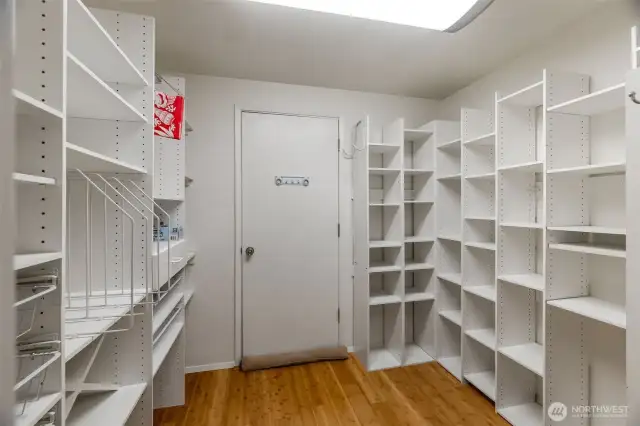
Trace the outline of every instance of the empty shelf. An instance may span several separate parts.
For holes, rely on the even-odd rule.
[[[370,203],[369,207],[399,207],[400,205],[400,203]]]
[[[404,172],[405,175],[415,175],[432,174],[433,172],[433,170],[427,169],[405,169]]]
[[[152,332],[155,336],[155,334],[171,314],[176,306],[183,300],[184,294],[176,288],[174,288],[171,293],[167,296],[158,304],[154,310],[153,315],[153,321]]]
[[[415,302],[424,301],[435,300],[435,295],[432,293],[423,290],[419,290],[414,288],[405,288],[405,302]]]
[[[461,380],[462,369],[461,364],[461,357],[458,356],[454,357],[447,357],[439,359],[438,362],[450,373],[460,380]]]
[[[518,228],[533,229],[541,229],[545,226],[543,224],[534,222],[501,222],[500,225],[502,227]]]
[[[152,250],[152,255],[157,257],[158,253],[158,244],[160,247],[159,251],[161,255],[162,254],[168,251],[169,246],[169,242],[165,241],[155,242],[154,240]],[[186,239],[179,240],[174,240],[170,241],[170,246],[172,250],[176,249],[186,241]]]
[[[495,396],[496,382],[495,372],[491,371],[486,371],[488,372],[472,373],[465,374],[465,378],[474,386],[489,398],[492,400],[495,400]]]
[[[491,350],[495,350],[496,342],[496,334],[494,329],[481,329],[477,330],[468,330],[465,334]]]
[[[409,236],[404,239],[405,243],[430,243],[434,242],[434,238],[432,237],[424,236],[426,237],[420,236]]]
[[[408,343],[405,347],[405,361],[404,365],[413,365],[425,363],[433,361],[433,358],[429,354],[416,344],[412,343]]]
[[[456,173],[458,174],[454,174],[440,177],[439,176],[437,180],[442,181],[458,181],[461,179],[461,175],[460,173]]]
[[[591,116],[606,113],[618,109],[624,108],[626,99],[625,92],[625,82],[620,84],[598,91],[577,98],[548,108],[548,112]]]
[[[496,176],[495,172],[491,172],[489,173],[479,174],[466,176],[465,179],[470,180],[486,180],[490,181],[491,180],[495,180],[495,176]]]
[[[593,297],[579,297],[577,298],[571,298],[548,301],[547,303],[552,306],[589,318],[624,329],[626,329],[626,307],[619,305]]]
[[[512,284],[517,285],[538,291],[543,291],[545,285],[544,281],[544,277],[540,274],[527,273],[529,274],[512,274],[499,276],[498,279],[505,282]]]
[[[461,236],[457,235],[444,235],[442,236],[438,236],[438,239],[442,240],[446,240],[456,242],[461,242]]]
[[[567,168],[561,168],[548,170],[548,174],[555,175],[587,176],[593,176],[615,174],[621,174],[626,172],[626,162],[615,162],[617,163],[612,163],[589,165],[579,166]]]
[[[544,375],[543,367],[544,365],[544,350],[542,345],[535,343],[527,343],[527,344],[505,347],[499,349],[499,352],[542,378]]]
[[[437,148],[443,150],[459,150],[461,146],[461,139],[459,138],[454,140],[446,142],[438,146]]]
[[[12,176],[13,180],[18,183],[36,184],[49,185],[56,185],[56,180],[52,178],[27,174],[19,173],[13,173]]]
[[[163,334],[159,341],[154,345],[152,357],[153,362],[152,367],[153,376],[155,376],[160,367],[184,328],[184,321],[175,321]]]
[[[52,116],[60,119],[64,118],[62,112],[18,90],[13,89],[12,93],[16,101],[16,111],[18,115],[24,115],[45,117]]]
[[[124,425],[137,404],[146,388],[146,383],[119,387],[118,391],[79,397],[70,412],[66,422],[70,426],[79,426],[84,425],[101,426]]]
[[[540,161],[534,161],[530,162],[500,167],[497,169],[502,172],[517,172],[532,173],[543,172],[543,163]]]
[[[132,165],[127,163],[70,143],[66,143],[67,159],[67,170],[74,170],[78,169],[86,172],[109,173],[147,174],[144,168]]]
[[[62,258],[62,252],[48,252],[46,253],[39,253],[21,254],[17,254],[13,256],[13,262],[14,270],[18,270],[42,264],[53,261],[58,260]]]
[[[485,285],[483,286],[464,286],[464,290],[469,293],[490,301],[495,302],[496,298],[496,288],[492,285]]]
[[[139,86],[148,86],[149,84],[142,74],[120,48],[86,6],[79,0],[68,1],[68,49],[97,73],[105,81],[117,83],[124,83]]]
[[[74,118],[81,118],[141,122],[146,123],[147,119],[119,94],[103,81],[91,70],[72,54],[67,53],[68,73],[68,87],[67,116]]]
[[[22,408],[23,404],[19,402],[15,402],[14,411],[16,414],[14,422],[14,426],[33,426],[59,402],[61,398],[61,393],[52,393],[50,394],[43,394],[35,401],[27,403],[24,413],[21,415],[17,415],[22,412]]]
[[[369,248],[389,248],[398,247],[398,248],[402,246],[402,241],[389,241],[382,240],[378,241],[370,241],[369,244]]]
[[[394,175],[399,173],[401,169],[381,168],[369,168],[369,174],[372,175],[381,175],[379,176],[388,175]]]
[[[457,310],[447,310],[445,311],[440,311],[439,315],[457,325],[460,326],[462,322],[462,318],[461,311]]]
[[[607,227],[599,226],[594,226],[578,225],[576,226],[564,226],[548,227],[548,230],[553,231],[577,232],[584,233],[600,234],[621,235],[626,235],[626,229],[624,228]]]
[[[497,217],[493,216],[471,216],[469,217],[465,217],[466,220],[481,221],[495,221]]]
[[[371,306],[384,305],[388,304],[401,303],[402,301],[401,297],[393,294],[387,294],[379,292],[373,292],[370,294],[369,305]]]
[[[369,353],[369,370],[373,371],[398,367],[401,365],[400,361],[392,354],[390,350],[386,349],[371,349]]]
[[[626,258],[626,250],[624,247],[590,243],[555,243],[549,244],[549,248],[552,249],[582,253],[612,257],[622,258]]]
[[[377,262],[373,262],[368,269],[370,274],[371,273],[377,273],[388,272],[399,271],[403,268],[400,266],[393,264],[389,264]]]
[[[495,146],[495,140],[496,132],[491,133],[472,138],[463,143],[466,145],[487,146]]]
[[[405,265],[405,270],[407,271],[424,270],[429,270],[436,269],[434,265],[427,262],[417,262],[407,261]]]
[[[543,105],[544,82],[540,81],[511,94],[504,96],[496,101],[500,103],[518,106],[531,107],[535,107]]]
[[[383,144],[369,144],[369,152],[379,154],[383,154],[392,153],[398,151],[400,147],[399,145]]]
[[[437,275],[438,278],[459,286],[461,285],[461,274],[459,273],[442,273]]]
[[[536,403],[530,403],[522,405],[499,409],[497,412],[514,426],[539,426],[544,424],[543,407]]]
[[[496,243],[494,242],[467,242],[466,241],[465,246],[474,248],[487,250],[491,251],[495,251],[496,249]]]
[[[432,200],[405,200],[404,203],[407,204],[411,205],[422,204],[432,204],[435,202]]]
[[[419,129],[404,129],[404,142],[422,142],[428,140],[432,136],[433,132],[431,131]]]

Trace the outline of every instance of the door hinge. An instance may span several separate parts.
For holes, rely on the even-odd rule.
[[[338,224],[338,237],[342,236],[341,235],[341,226],[342,225]]]
[[[338,307],[337,312],[337,319],[338,323],[340,323],[341,317],[340,309]]]

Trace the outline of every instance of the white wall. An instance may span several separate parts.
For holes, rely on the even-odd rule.
[[[410,126],[419,126],[435,118],[438,105],[435,101],[366,93],[203,76],[186,75],[186,91],[189,123],[196,129],[189,136],[187,144],[187,174],[196,181],[187,189],[188,212],[187,217],[190,244],[198,253],[191,277],[196,282],[197,290],[189,308],[187,323],[187,366],[223,366],[234,360],[234,223],[234,107],[259,110],[342,117],[343,145],[355,123],[367,114],[372,118],[374,138],[378,137],[381,124],[403,116]],[[340,165],[341,200],[340,217],[342,225],[340,278],[341,282],[340,299],[342,318],[340,329],[341,342],[349,347],[352,343],[352,240],[350,223],[351,213],[351,164],[342,157]]]
[[[631,41],[630,30],[633,25],[640,24],[635,6],[629,1],[603,1],[604,6],[595,13],[556,34],[550,34],[547,40],[518,58],[452,95],[442,102],[440,114],[442,118],[459,119],[461,107],[493,109],[496,90],[507,94],[541,80],[543,69],[580,73],[590,75],[592,88],[596,90],[625,81],[625,73],[631,68]]]

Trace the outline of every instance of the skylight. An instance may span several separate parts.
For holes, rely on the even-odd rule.
[[[468,24],[487,7],[494,0],[249,0],[256,2],[321,12],[392,23],[441,31],[456,31]]]

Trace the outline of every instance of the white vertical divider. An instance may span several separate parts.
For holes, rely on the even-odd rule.
[[[461,292],[462,215],[461,206],[461,130],[459,122],[438,120],[432,123],[436,150],[435,172],[436,184],[436,261],[437,280],[435,305],[438,316],[436,320],[436,357],[439,363],[458,379],[462,381],[461,324],[462,317]]]
[[[0,126],[3,130],[2,142],[3,154],[0,160],[0,204],[4,206],[10,206],[13,202],[15,191],[13,187],[12,174],[14,167],[14,155],[16,147],[15,130],[16,118],[12,93],[14,30],[14,1],[5,1],[0,7],[0,102],[3,106],[3,112],[0,116]],[[13,388],[15,384],[15,365],[14,361],[15,347],[11,344],[1,344],[0,349],[0,357],[3,361],[0,366],[0,424],[11,424],[14,420],[14,406],[15,398]],[[15,297],[14,286],[6,285],[3,290],[3,296],[0,300],[0,339],[4,342],[13,342],[15,338],[15,322],[13,304]],[[12,260],[14,253],[14,248],[12,244],[3,244],[0,250],[0,281],[7,283],[12,282],[14,276]],[[14,209],[4,209],[0,212],[0,222],[7,224],[14,224],[16,219]],[[9,225],[6,237],[10,242],[15,240],[15,227]]]
[[[462,237],[463,241],[462,256],[462,361],[462,370],[463,378],[472,384],[491,399],[495,399],[495,350],[496,340],[495,317],[496,310],[495,303],[496,294],[495,277],[496,239],[495,142],[494,115],[492,111],[463,108],[461,112],[462,158],[462,208],[463,224]]]

